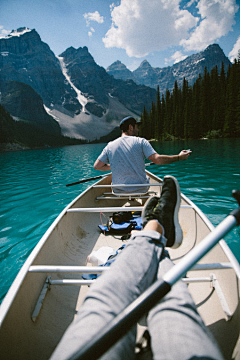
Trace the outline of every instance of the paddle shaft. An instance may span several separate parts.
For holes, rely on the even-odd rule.
[[[219,240],[223,237],[238,224],[239,226],[239,217],[240,211],[239,209],[231,214],[225,219],[203,240],[192,250],[177,264],[160,279],[153,284],[149,288],[107,325],[102,329],[87,344],[71,357],[70,356],[69,360],[97,359],[101,356],[121,338],[126,334],[126,329],[130,329],[143,315],[148,312],[170,291],[172,286],[181,278],[205,255],[217,244]]]
[[[68,184],[65,186],[67,187],[83,183],[88,182],[94,180],[100,179],[106,177],[112,173],[108,173],[108,174],[101,175],[94,177],[80,180],[76,182]],[[152,163],[146,163],[145,166],[155,165],[153,164],[155,163],[150,162]]]
[[[84,179],[81,180],[73,183],[67,184],[66,187],[72,186],[75,185],[82,183],[83,183],[94,180],[100,179],[105,177],[109,175],[110,175],[110,173],[108,174],[100,175],[95,177]]]

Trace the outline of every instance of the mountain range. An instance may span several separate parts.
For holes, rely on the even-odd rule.
[[[10,114],[18,118],[26,119],[26,114],[9,99],[9,82],[18,82],[28,85],[41,97],[44,105],[44,111],[53,117],[60,127],[63,135],[74,138],[93,140],[107,134],[117,126],[121,118],[128,115],[139,116],[143,110],[144,105],[150,109],[152,101],[156,100],[156,90],[142,85],[137,85],[131,80],[125,81],[116,79],[108,74],[105,69],[96,63],[86,47],[76,49],[71,47],[56,57],[48,45],[42,41],[36,30],[30,30],[26,28],[21,28],[0,39],[0,66],[1,98],[0,102]],[[31,109],[29,100],[29,117],[35,118],[36,112]],[[26,95],[26,87],[23,97],[23,102]],[[4,86],[4,82],[8,82],[8,86]],[[13,101],[15,96],[11,90]]]
[[[131,71],[123,64],[119,60],[115,62],[107,68],[108,74],[113,75],[115,78],[124,80],[131,79],[136,83],[145,85],[157,89],[158,85],[161,93],[166,91],[166,89],[171,91],[174,87],[175,80],[181,85],[184,78],[187,80],[189,85],[193,85],[193,84],[200,74],[204,74],[205,66],[210,73],[212,68],[217,66],[220,71],[223,62],[226,71],[230,65],[230,61],[226,56],[218,44],[214,44],[207,47],[204,51],[194,54],[179,62],[171,66],[163,68],[153,68],[145,59],[135,71]]]
[[[181,82],[184,77],[191,83],[203,72],[206,65],[209,70],[216,65],[220,67],[223,61],[227,67],[230,63],[218,45],[211,45],[205,51],[191,56],[179,63],[164,69],[154,68],[146,61],[142,62],[138,69],[132,72],[118,61],[113,64],[106,70],[96,63],[86,47],[75,48],[71,47],[58,56],[55,55],[47,44],[43,42],[35,29],[21,28],[12,31],[7,37],[0,39],[0,104],[15,120],[30,124],[32,130],[45,132],[54,136],[63,136],[74,139],[92,141],[104,137],[113,131],[118,126],[120,119],[128,115],[139,117],[143,111],[144,105],[149,111],[156,98],[158,84],[162,92],[173,87],[175,80]],[[2,128],[6,127],[6,120]]]

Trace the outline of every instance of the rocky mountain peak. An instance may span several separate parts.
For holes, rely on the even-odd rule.
[[[31,30],[25,27],[13,31],[6,37],[0,39],[0,80],[5,81],[18,81],[29,85],[40,95],[43,100],[45,105],[49,107],[53,104],[57,104],[68,103],[64,99],[67,92],[69,98],[74,97],[76,98],[76,94],[69,86],[64,84],[64,77],[58,60],[47,44],[43,42],[35,29]],[[69,101],[77,103],[77,100],[71,99]]]
[[[26,27],[22,27],[20,28],[16,29],[18,30],[12,30],[12,32],[7,36],[5,37],[8,38],[15,36],[19,37],[20,36],[28,32],[31,32],[32,30]]]
[[[65,60],[68,64],[72,61],[76,62],[77,59],[82,63],[96,64],[92,56],[89,52],[87,47],[86,46],[82,47],[84,48],[80,47],[77,49],[73,47],[71,47],[66,50],[61,54],[59,56],[64,58]]]
[[[12,30],[10,34],[3,38],[1,39],[5,40],[9,42],[14,41],[25,42],[30,40],[33,41],[37,42],[41,42],[41,40],[40,36],[35,29],[30,29],[26,27],[21,27],[16,30]]]
[[[127,67],[119,60],[116,61],[107,68],[107,71],[122,70],[127,69]]]
[[[137,69],[133,71],[133,73],[139,84],[140,83],[141,83],[140,79],[143,78],[152,78],[150,77],[154,76],[155,71],[154,70],[150,64],[147,60],[144,60]]]
[[[116,66],[120,65],[124,65],[124,66],[126,65],[122,64],[123,63],[119,60],[115,61],[112,65],[114,66],[115,64]]]
[[[38,52],[40,51],[39,46],[41,47],[43,51],[47,49],[48,50],[50,49],[48,45],[42,42],[40,37],[38,33],[37,33],[35,29],[31,30],[25,27],[23,27],[13,31],[5,37],[0,39],[0,52],[9,52],[8,60],[10,59],[10,55],[22,54]]]
[[[207,47],[204,51],[205,52],[213,52],[220,53],[224,54],[223,51],[219,45],[215,43],[216,44],[212,44]]]
[[[140,65],[139,68],[152,68],[152,67],[148,61],[147,60],[143,60]]]
[[[118,60],[108,67],[106,71],[111,75],[115,77],[116,79],[120,79],[124,80],[131,79],[137,82],[133,74],[132,73],[121,61]]]

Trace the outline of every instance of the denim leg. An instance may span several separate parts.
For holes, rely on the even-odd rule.
[[[53,360],[59,360],[67,358],[81,348],[90,339],[97,333],[109,322],[149,287],[156,278],[159,264],[163,249],[162,242],[167,241],[158,232],[152,231],[142,231],[133,235],[127,246],[120,254],[109,270],[99,277],[95,284],[91,286],[86,298],[75,319],[65,333],[62,339],[51,358]],[[104,355],[100,359],[109,360],[135,359],[134,355],[136,336],[136,325],[131,329],[126,329],[126,335]]]
[[[224,360],[217,345],[211,334],[204,324],[198,312],[186,285],[183,281],[179,281],[173,286],[171,290],[149,313],[147,318],[149,331],[151,336],[152,348],[155,360],[169,360],[212,359]],[[164,256],[160,263],[157,278],[162,277],[173,265],[168,256]]]

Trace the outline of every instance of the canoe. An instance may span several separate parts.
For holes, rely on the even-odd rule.
[[[162,182],[160,178],[147,171],[150,181],[150,187],[147,194],[139,195],[117,196],[112,193],[111,182],[111,175],[106,176],[83,192],[64,209],[43,236],[34,249],[19,272],[2,303],[0,309],[0,339],[1,359],[31,359],[40,360],[49,359],[56,346],[81,305],[90,285],[94,280],[83,280],[82,273],[98,271],[100,267],[93,267],[90,263],[86,263],[87,256],[93,251],[107,246],[117,249],[129,240],[121,240],[122,235],[109,235],[100,231],[99,225],[106,222],[113,212],[122,211],[140,211],[146,199],[154,193],[160,194]],[[204,321],[216,339],[226,359],[240,359],[240,341],[239,336],[240,322],[239,291],[240,267],[238,262],[223,239],[189,271],[185,280],[188,284],[190,292]],[[212,224],[196,205],[181,193],[181,205],[179,215],[179,219],[183,232],[183,243],[178,249],[169,249],[171,259],[177,263],[208,235],[214,228]],[[139,337],[144,328],[139,326]]]

